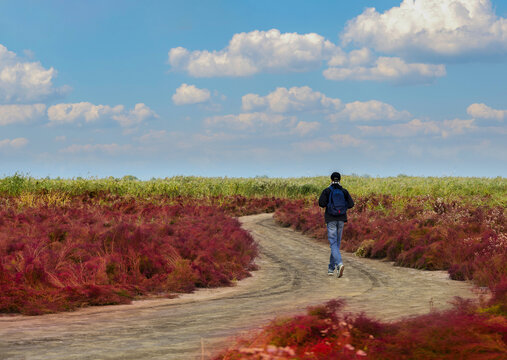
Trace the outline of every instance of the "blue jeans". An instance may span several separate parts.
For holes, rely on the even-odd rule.
[[[327,223],[327,228],[328,238],[330,245],[331,250],[330,261],[328,268],[330,271],[334,271],[335,267],[342,264],[342,260],[340,252],[340,246],[344,225],[344,221],[331,221]]]

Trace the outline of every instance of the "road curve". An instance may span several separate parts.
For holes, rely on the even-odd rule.
[[[195,359],[208,358],[215,350],[231,345],[231,337],[261,326],[275,317],[300,312],[310,305],[319,304],[334,298],[344,298],[347,302],[347,310],[354,312],[363,311],[386,321],[448,307],[454,296],[474,297],[470,283],[449,280],[446,272],[432,272],[396,267],[390,263],[356,257],[350,254],[343,254],[345,269],[344,276],[340,279],[326,275],[330,248],[288,228],[282,228],[273,223],[272,214],[262,214],[239,218],[243,227],[251,232],[260,247],[260,256],[256,263],[261,267],[254,275],[229,288],[200,290],[192,294],[185,294],[176,299],[160,299],[137,301],[132,304],[82,309],[76,312],[46,315],[37,317],[15,316],[0,316],[0,359]]]

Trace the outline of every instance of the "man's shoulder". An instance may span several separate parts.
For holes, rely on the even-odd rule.
[[[331,189],[328,187],[326,187],[326,188],[322,190],[320,197],[323,198],[321,197],[325,197],[329,196]]]

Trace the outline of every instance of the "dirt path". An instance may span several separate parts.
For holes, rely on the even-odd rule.
[[[445,308],[454,296],[473,297],[470,284],[448,280],[446,272],[429,272],[397,267],[385,262],[359,258],[349,254],[343,254],[345,269],[344,278],[327,277],[327,262],[329,258],[329,248],[289,229],[277,226],[269,213],[240,218],[243,227],[251,232],[260,245],[261,255],[257,262],[261,268],[254,276],[240,282],[233,288],[203,290],[174,299],[163,299],[138,301],[134,304],[84,309],[76,312],[30,317],[20,316],[0,317],[0,359],[201,359],[201,346],[207,359],[214,349],[230,345],[230,336],[262,325],[277,316],[303,311],[308,305],[321,303],[337,297],[345,298],[351,311],[362,311],[386,320],[390,320],[413,314],[427,313],[433,307],[439,309]]]

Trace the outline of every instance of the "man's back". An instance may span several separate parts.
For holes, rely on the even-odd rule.
[[[347,204],[347,208],[349,209],[353,207],[354,203],[348,191],[339,184],[339,182],[333,182],[330,186],[323,190],[319,198],[319,206],[326,209],[325,212],[325,222],[327,223],[330,221],[342,221],[347,222],[347,213],[335,215],[330,214],[327,208],[331,194],[331,188],[339,189],[343,191],[344,197]]]

